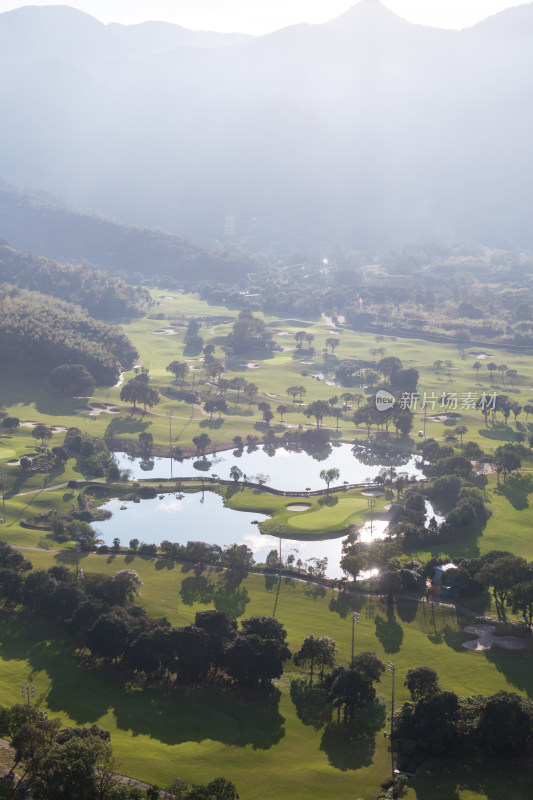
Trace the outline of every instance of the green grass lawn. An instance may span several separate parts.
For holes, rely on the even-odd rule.
[[[254,405],[251,418],[246,404],[236,405],[234,393],[228,395],[229,415],[212,424],[196,410],[194,419],[190,421],[190,407],[164,397],[152,414],[131,414],[129,407],[122,407],[120,415],[111,415],[104,412],[95,417],[76,413],[81,401],[59,401],[49,396],[44,386],[13,372],[7,376],[0,391],[0,403],[21,420],[68,426],[76,425],[99,436],[111,425],[118,437],[136,439],[141,431],[150,431],[158,444],[165,445],[168,441],[168,422],[164,411],[171,410],[176,417],[173,433],[174,443],[190,449],[193,437],[205,429],[218,449],[230,445],[233,436],[259,432],[256,426],[260,418]],[[486,428],[481,413],[460,409],[461,392],[504,392],[524,405],[529,399],[529,385],[532,375],[528,357],[492,348],[490,352],[497,364],[504,362],[519,373],[515,386],[503,386],[498,372],[493,386],[483,361],[478,377],[475,373],[471,347],[462,355],[454,346],[427,342],[420,340],[383,337],[379,344],[385,348],[386,355],[399,356],[406,366],[415,366],[420,372],[420,392],[439,398],[444,393],[458,393],[460,418],[456,421],[469,427],[467,437],[489,449],[509,439],[515,429],[528,433],[533,429],[522,413],[516,424],[511,416],[509,424]],[[327,399],[344,391],[343,387],[333,387],[311,376],[328,368],[321,351],[329,334],[329,325],[322,320],[311,324],[264,317],[266,324],[273,324],[274,340],[287,349],[264,358],[251,360],[260,365],[258,369],[243,368],[239,364],[247,361],[246,356],[228,362],[228,378],[241,375],[259,385],[260,398],[270,402],[274,411],[280,403],[294,408],[285,417],[287,424],[312,424],[285,393],[288,386],[295,383],[306,388],[305,400]],[[183,359],[185,327],[178,327],[175,336],[157,335],[153,332],[167,327],[180,315],[219,315],[234,318],[238,313],[202,302],[197,296],[176,292],[154,292],[161,305],[156,308],[167,316],[162,320],[143,318],[123,323],[123,327],[138,349],[142,360],[149,369],[155,386],[168,386],[173,378],[165,369],[170,360]],[[349,357],[375,360],[376,336],[343,329],[338,335],[341,342],[329,367]],[[201,331],[205,343],[214,343],[216,357],[224,357],[221,347],[232,326],[228,323],[204,327]],[[296,354],[293,334],[302,327],[315,336],[313,344],[318,353],[311,359]],[[93,402],[107,403],[120,402],[120,386],[95,390]],[[442,438],[448,426],[444,423],[426,419],[426,435]],[[203,381],[202,357],[186,358],[195,371],[189,373],[188,380]],[[340,422],[341,436],[349,441],[355,435],[355,429],[350,419],[346,418]],[[454,367],[436,375],[433,364],[437,359],[453,361]],[[417,412],[412,438],[423,425],[422,414]],[[2,445],[6,452],[14,446],[3,437]],[[313,360],[313,365],[301,364],[305,360]],[[134,375],[131,371],[125,375],[126,381]],[[6,458],[0,448],[0,463]],[[440,410],[437,400],[435,414]],[[280,331],[289,335],[279,336]]]
[[[177,775],[202,783],[222,774],[237,783],[242,800],[300,798],[373,798],[391,763],[381,728],[353,742],[312,724],[313,711],[291,700],[291,682],[302,674],[290,666],[271,697],[227,691],[152,688],[139,694],[117,670],[85,670],[52,631],[3,611],[0,617],[0,703],[15,702],[21,682],[35,682],[38,705],[61,717],[66,725],[98,723],[109,730],[123,772],[163,785]],[[348,599],[328,590],[285,579],[278,588],[267,576],[251,575],[238,586],[228,586],[220,575],[208,575],[208,593],[202,592],[202,578],[172,562],[126,557],[89,556],[82,559],[84,569],[111,573],[127,565],[137,570],[145,582],[141,600],[151,615],[164,615],[176,626],[191,622],[197,610],[213,606],[239,617],[274,613],[286,626],[293,649],[310,633],[336,638],[341,662],[349,659],[352,607],[361,613],[356,648],[375,650],[384,659],[397,663],[397,703],[406,699],[402,676],[412,667],[425,663],[438,671],[442,687],[463,694],[492,693],[501,688],[533,696],[532,655],[496,650],[485,655],[464,650],[464,620],[452,609],[400,600],[392,615],[375,599]],[[136,440],[140,432],[151,431],[158,446],[168,445],[169,427],[165,411],[172,411],[172,442],[190,452],[193,437],[206,431],[218,450],[231,445],[233,436],[263,435],[259,412],[228,393],[229,415],[211,421],[188,405],[163,397],[152,413],[142,414],[120,404],[120,387],[98,388],[89,403],[119,403],[119,414],[76,413],[86,402],[51,399],[44,384],[14,372],[3,375],[0,404],[19,419],[67,428],[73,425],[100,437],[112,431],[120,439]],[[519,372],[516,386],[502,386],[499,374],[493,388],[484,361],[477,376],[470,347],[463,355],[453,346],[410,339],[382,338],[343,329],[334,362],[353,357],[373,361],[376,345],[420,371],[420,394],[500,392],[525,405],[530,399],[533,372],[529,357],[490,347],[491,359]],[[292,383],[306,387],[305,401],[329,398],[347,391],[311,377],[328,369],[322,353],[330,326],[321,320],[311,324],[263,317],[275,332],[274,340],[287,349],[262,359],[244,357],[229,362],[227,378],[239,375],[259,385],[259,399],[271,402],[276,433],[282,432],[276,405],[288,405],[285,424],[314,426],[285,392]],[[478,555],[493,549],[508,549],[531,560],[533,553],[529,479],[526,471],[520,481],[498,487],[494,477],[490,478],[486,496],[492,513],[482,535],[408,554],[419,559]],[[50,536],[20,527],[20,520],[51,508],[68,509],[77,498],[66,489],[44,491],[44,474],[26,476],[13,462],[37,449],[30,429],[21,427],[13,435],[0,434],[0,473],[7,473],[7,524],[0,526],[0,538],[15,544],[51,546]],[[236,317],[238,313],[204,303],[194,294],[153,292],[164,320],[136,319],[122,326],[137,348],[156,388],[171,385],[172,375],[164,368],[173,359],[183,360],[184,327],[174,336],[153,334],[184,315]],[[330,533],[363,520],[368,512],[366,499],[357,492],[340,493],[334,506],[312,497],[308,512],[288,512],[287,505],[300,499],[222,489],[229,506],[273,515],[263,529],[285,525],[287,534]],[[532,784],[524,769],[507,781],[499,765],[429,766],[412,785],[407,800],[529,798]],[[517,421],[486,426],[481,413],[458,409],[462,416],[451,424],[468,426],[467,440],[477,441],[487,452],[513,437],[513,432],[533,433],[533,425],[522,412]],[[295,350],[294,333],[303,327],[313,334],[317,353],[309,366]],[[232,324],[215,322],[200,330],[205,343],[214,343],[217,358]],[[73,557],[70,553],[24,551],[38,568]],[[348,442],[367,433],[356,430],[348,416],[340,422],[339,437]],[[71,460],[63,471],[50,473],[51,486],[79,477]],[[426,435],[442,440],[449,423],[426,419]],[[187,358],[195,384],[205,378],[200,356]],[[411,436],[401,443],[412,452],[424,419],[418,411]],[[432,364],[450,359],[454,366],[437,375]],[[380,688],[381,699],[391,701],[388,675]],[[61,444],[63,433],[58,429],[49,445]],[[257,370],[240,365],[248,361],[260,364]]]
[[[290,664],[272,696],[216,691],[211,687],[195,690],[153,687],[142,693],[131,690],[118,670],[84,670],[52,632],[4,611],[0,624],[0,703],[14,702],[22,682],[30,681],[36,685],[37,704],[62,718],[65,724],[97,723],[110,730],[120,768],[127,774],[164,785],[176,775],[202,782],[223,774],[235,782],[243,800],[252,800],[259,796],[279,800],[291,798],[358,797],[370,800],[389,769],[389,756],[381,728],[354,742],[329,730],[309,724],[315,717],[304,704],[295,705],[291,697],[291,681],[303,675]],[[84,570],[111,573],[126,566],[136,569],[144,581],[141,600],[151,615],[164,615],[176,626],[191,622],[197,610],[215,607],[239,617],[274,613],[287,628],[290,645],[294,650],[308,633],[331,636],[337,641],[340,661],[347,663],[351,649],[351,609],[360,611],[361,623],[356,630],[356,648],[375,650],[382,659],[396,662],[398,704],[408,697],[402,684],[407,669],[423,663],[437,670],[442,686],[462,694],[491,693],[504,688],[533,696],[532,654],[513,654],[505,651],[483,654],[466,651],[461,643],[469,637],[462,630],[467,621],[453,610],[405,600],[398,602],[392,614],[377,599],[349,598],[332,591],[285,579],[279,587],[268,576],[250,575],[239,585],[227,584],[222,575],[195,572],[174,563],[140,558],[90,555],[79,562]],[[45,568],[59,559],[71,564],[73,555],[26,551],[36,567]],[[382,700],[391,702],[389,676],[385,676],[379,689]],[[433,798],[428,784],[428,793],[415,795],[422,800]]]

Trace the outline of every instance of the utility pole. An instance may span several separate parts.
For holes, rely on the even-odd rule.
[[[164,414],[168,417],[169,423],[169,449],[170,469],[170,473],[171,480],[173,476],[172,471],[172,430],[171,425],[172,411],[168,410]]]
[[[79,576],[79,555],[81,552],[82,548],[81,541],[78,539],[76,542],[75,548],[76,554],[76,561],[77,573],[76,571],[77,579]]]
[[[0,474],[0,480],[2,484],[2,495],[3,513],[3,517],[1,521],[3,523],[7,522],[6,521],[5,506],[5,484],[7,477],[7,473],[2,473],[4,474]]]
[[[375,498],[368,498],[367,503],[367,504],[370,509],[370,521],[371,527],[370,531],[371,537],[371,541],[372,543],[373,533],[373,509],[375,505],[376,501]]]
[[[352,615],[352,636],[351,659],[351,669],[353,669],[354,658],[355,650],[355,625],[360,623],[360,614],[354,611]]]
[[[393,786],[395,782],[394,757],[394,704],[395,682],[395,664],[389,661],[387,669],[392,676],[392,689],[391,712],[390,740],[391,746],[391,774]]]
[[[34,698],[34,685],[30,685],[26,684],[27,685],[21,685],[22,695],[23,698],[27,699],[28,717],[28,723],[31,723],[31,715],[30,698]]]

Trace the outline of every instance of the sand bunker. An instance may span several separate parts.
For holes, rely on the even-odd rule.
[[[241,367],[245,367],[249,369],[259,369],[260,365],[254,362],[250,362],[244,363],[244,362],[240,364]]]
[[[495,357],[491,354],[488,354],[483,352],[481,353],[469,353],[468,355],[476,359],[481,360]]]
[[[52,432],[57,433],[62,432],[66,432],[67,430],[67,428],[63,426],[57,425],[59,426],[52,426],[51,428]]]
[[[433,421],[445,422],[458,419],[462,415],[451,413],[453,414],[448,414],[434,415],[427,418]]]
[[[274,335],[281,336],[288,336],[292,335],[288,332],[286,331],[278,331],[280,332],[275,332]]]
[[[304,503],[295,503],[286,506],[287,510],[291,511],[295,511],[298,512],[307,510],[312,507],[311,506],[310,504]]]
[[[372,490],[364,490],[360,493],[365,496],[379,497],[383,495],[384,494],[384,490],[378,489],[374,489]]]
[[[483,651],[490,649],[494,645],[495,645],[511,650],[522,650],[526,647],[524,641],[518,637],[514,636],[495,636],[495,627],[491,625],[479,624],[480,625],[466,626],[464,629],[466,633],[470,633],[476,635],[477,639],[467,641],[463,643],[463,647],[470,650]]]
[[[314,363],[314,361],[307,360],[303,360],[299,363],[306,365],[313,365]]]
[[[161,329],[153,331],[152,332],[153,334],[158,335],[166,335],[170,336],[173,335],[177,335],[177,331],[171,328],[167,328],[165,329]]]
[[[96,417],[103,413],[112,414],[116,414],[120,413],[120,409],[116,405],[110,404],[102,404],[101,406],[93,407],[87,407],[75,409],[73,413],[82,414],[86,414],[91,417]]]
[[[31,429],[35,428],[38,423],[33,421],[28,421],[24,422],[20,422],[20,427],[30,428]]]

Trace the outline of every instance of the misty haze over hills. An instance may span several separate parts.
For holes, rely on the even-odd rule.
[[[86,14],[64,6],[27,7],[0,15],[0,97],[3,123],[0,129],[0,178],[60,195],[75,204],[136,224],[151,225],[213,241],[222,237],[226,212],[235,214],[238,235],[253,248],[277,241],[288,249],[334,242],[355,248],[379,248],[422,240],[469,239],[499,246],[533,247],[529,213],[532,196],[533,161],[530,157],[533,115],[533,4],[513,8],[461,32],[419,27],[404,21],[375,0],[363,0],[339,18],[323,25],[298,25],[261,37],[195,32],[167,23],[106,26]]]

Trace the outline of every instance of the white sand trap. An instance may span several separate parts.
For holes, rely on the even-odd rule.
[[[461,416],[458,414],[442,414],[440,415],[436,415],[428,417],[431,421],[444,422],[451,420],[456,420]]]
[[[524,641],[518,637],[514,636],[495,636],[495,627],[491,625],[479,624],[480,625],[466,626],[464,629],[466,633],[470,633],[475,635],[479,638],[462,643],[463,647],[470,650],[479,651],[484,651],[489,649],[495,645],[511,650],[522,650],[526,647]]]
[[[113,414],[117,414],[121,412],[118,407],[114,405],[110,404],[103,404],[102,406],[96,407],[88,407],[75,409],[73,413],[82,414],[86,414],[91,417],[97,417],[102,413]]]
[[[383,495],[384,494],[384,490],[378,489],[374,489],[372,490],[364,490],[360,493],[365,496],[379,497]]]
[[[51,428],[52,432],[57,433],[62,432],[66,432],[67,430],[67,428],[59,425],[60,426],[52,426]]]
[[[298,512],[307,510],[312,507],[311,506],[310,504],[304,503],[295,503],[286,506],[287,510],[291,511],[295,511]]]
[[[24,422],[20,422],[20,427],[23,427],[32,429],[36,427],[38,423],[33,421],[28,421]]]
[[[491,354],[488,354],[483,352],[481,353],[469,353],[468,355],[478,360],[482,360],[495,357]]]
[[[314,361],[307,360],[303,360],[299,363],[306,365],[313,365],[314,363]]]
[[[259,369],[260,365],[254,362],[250,362],[244,363],[244,362],[240,364],[241,367],[245,367],[249,369]]]
[[[152,332],[153,334],[158,335],[166,335],[168,336],[177,335],[177,331],[171,328],[167,328],[165,329],[161,329],[153,331]]]
[[[292,335],[288,332],[286,331],[278,331],[280,332],[275,332],[274,336],[275,335],[280,336],[288,336]]]

